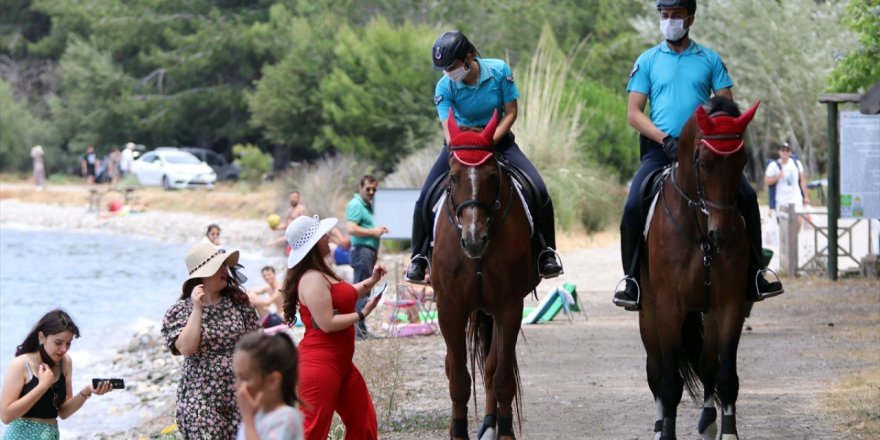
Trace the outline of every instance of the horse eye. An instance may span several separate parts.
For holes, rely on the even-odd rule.
[[[451,174],[450,179],[453,184],[456,184],[458,180],[458,179],[457,175],[452,175]]]

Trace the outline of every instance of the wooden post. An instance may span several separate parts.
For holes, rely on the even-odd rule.
[[[796,277],[798,274],[799,260],[798,226],[799,218],[794,204],[788,204],[782,208],[787,213],[786,230],[786,271],[789,277]]]
[[[838,280],[838,221],[840,214],[840,163],[838,124],[838,103],[860,103],[860,96],[857,92],[848,94],[824,94],[819,96],[819,102],[827,104],[828,162],[827,166],[828,178],[828,245],[827,277],[832,280]]]
[[[828,248],[827,277],[832,280],[838,280],[838,244],[837,240],[838,234],[838,221],[840,214],[839,143],[838,130],[838,103],[834,102],[827,103],[828,111],[828,129],[827,127],[829,145],[828,154]]]

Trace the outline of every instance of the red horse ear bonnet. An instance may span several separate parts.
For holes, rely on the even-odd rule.
[[[449,147],[456,160],[467,166],[479,166],[492,156],[493,137],[497,127],[498,121],[498,112],[495,110],[492,117],[489,122],[481,132],[464,131],[460,131],[452,109],[450,108],[448,120],[448,128],[450,135]],[[462,149],[456,149],[457,146]]]
[[[743,148],[744,144],[742,135],[754,116],[759,105],[759,101],[737,118],[723,114],[713,117],[707,114],[702,105],[697,107],[696,114],[697,123],[702,133],[700,142],[716,154],[722,156],[728,156]]]

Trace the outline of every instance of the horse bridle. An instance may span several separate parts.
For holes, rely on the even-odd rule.
[[[698,146],[695,150],[694,155],[694,167],[696,174],[696,186],[697,196],[696,200],[689,197],[679,186],[676,181],[674,172],[678,165],[677,161],[673,166],[672,181],[674,187],[681,197],[685,199],[690,207],[696,207],[705,215],[709,215],[709,209],[722,210],[732,210],[737,209],[737,204],[735,200],[731,203],[720,203],[710,200],[706,197],[702,182],[701,170],[703,166],[701,159],[701,150],[703,149]],[[727,140],[742,139],[742,134],[728,134],[706,135],[701,132],[699,138],[701,142],[704,140]],[[716,112],[709,115],[712,117],[728,115],[726,112]]]
[[[459,204],[455,202],[454,195],[452,188],[451,176],[445,188],[449,201],[446,205],[447,209],[447,216],[452,225],[462,231],[463,227],[459,219],[462,210],[471,206],[475,206],[486,211],[488,215],[487,222],[487,228],[490,235],[494,233],[494,229],[496,215],[501,206],[501,189],[500,185],[496,188],[494,202],[490,206],[477,199],[468,199]],[[495,157],[494,150],[488,147],[472,146],[456,146],[454,147],[448,147],[449,153],[449,158],[453,157],[455,151],[485,151]],[[499,224],[503,223],[504,219],[509,215],[511,203],[507,203]],[[503,171],[499,159],[495,156],[496,166],[500,176]],[[513,188],[512,178],[509,186],[511,195],[508,200],[512,200]]]
[[[678,162],[674,163],[670,179],[676,191],[687,203],[689,207],[698,208],[705,216],[709,216],[709,209],[725,211],[739,209],[735,199],[732,203],[720,203],[710,200],[706,197],[702,182],[701,170],[703,166],[701,159],[701,145],[703,140],[727,140],[742,139],[742,134],[728,134],[706,135],[701,132],[699,138],[701,143],[695,148],[694,157],[694,167],[696,175],[696,186],[697,196],[696,200],[688,196],[677,184],[675,169],[678,168]],[[695,215],[694,219],[700,235],[698,243],[703,253],[704,279],[704,288],[708,291],[712,284],[710,278],[710,269],[714,254],[718,251],[718,245],[710,239],[708,233],[702,231],[698,220]],[[688,236],[683,227],[672,218],[664,197],[665,212],[679,231]],[[714,112],[709,117],[729,115],[725,112]]]

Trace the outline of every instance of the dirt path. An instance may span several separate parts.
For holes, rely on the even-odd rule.
[[[880,362],[880,281],[787,280],[787,294],[756,306],[747,323],[753,330],[744,332],[739,351],[740,391],[738,405],[738,428],[742,439],[813,439],[868,438],[856,428],[847,430],[844,419],[828,401],[843,379],[854,373],[868,371],[876,385]],[[613,244],[605,247],[576,250],[564,255],[569,273],[564,280],[543,287],[544,291],[565,281],[575,282],[588,315],[524,327],[517,350],[524,392],[524,414],[521,439],[651,439],[655,411],[644,373],[645,354],[639,336],[637,315],[610,305],[610,293],[619,274]],[[449,410],[443,362],[445,350],[441,336],[402,339],[405,388],[404,412],[413,415],[412,431],[382,435],[383,439],[445,439],[445,418]],[[699,409],[687,399],[686,393],[679,411],[678,428],[680,438],[695,438]],[[880,408],[880,390],[875,389],[867,403],[868,408]],[[388,340],[371,343],[387,344]]]

